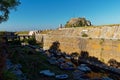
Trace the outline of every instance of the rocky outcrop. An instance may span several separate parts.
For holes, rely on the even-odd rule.
[[[91,22],[87,20],[84,18],[74,18],[70,19],[66,24],[65,27],[80,27],[87,26],[91,26]]]

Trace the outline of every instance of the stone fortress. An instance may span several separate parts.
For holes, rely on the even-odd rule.
[[[69,54],[73,52],[77,52],[80,53],[82,51],[87,51],[89,54],[89,56],[93,56],[98,58],[100,60],[106,63],[111,59],[114,59],[118,61],[119,63],[120,61],[120,26],[118,25],[114,25],[112,26],[106,26],[96,27],[98,26],[94,27],[84,27],[68,28],[62,28],[55,30],[48,32],[50,33],[44,34],[36,34],[35,37],[36,35],[36,40],[40,42],[42,41],[44,44],[44,49],[49,49],[49,48],[52,44],[53,42],[58,41],[59,41],[60,45],[60,48],[62,52],[65,52]]]

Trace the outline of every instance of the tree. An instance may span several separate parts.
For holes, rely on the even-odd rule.
[[[108,62],[109,65],[115,67],[119,66],[117,64],[119,63],[114,59],[110,59]]]
[[[10,10],[15,9],[16,9],[16,5],[17,7],[20,3],[20,1],[18,0],[0,0],[0,23],[1,23],[8,20],[9,16]]]
[[[72,58],[77,57],[79,56],[79,53],[76,52],[72,52],[74,53],[71,53],[71,57],[74,57]]]
[[[57,56],[57,53],[62,51],[60,49],[60,45],[59,41],[54,41],[56,42],[53,42],[49,49],[49,52],[53,54],[55,55],[53,56]]]
[[[75,52],[74,52],[72,53],[71,54],[71,63],[72,61],[75,65],[79,65],[78,64],[79,53]]]
[[[16,5],[17,7],[20,3],[19,0],[0,0],[0,23],[1,23],[8,20],[9,16],[10,10],[15,9],[16,9]],[[6,45],[5,38],[1,36],[5,35],[4,32],[1,34],[0,35],[0,80],[2,79],[3,80],[2,77],[2,73],[5,66],[6,58],[7,49],[4,49],[8,47],[4,45]]]
[[[89,53],[86,51],[81,51],[80,56],[80,57],[84,58],[88,58],[89,57]]]
[[[50,50],[52,50],[59,51],[60,49],[59,50],[60,45],[59,41],[55,41],[55,43],[54,41],[50,48]]]

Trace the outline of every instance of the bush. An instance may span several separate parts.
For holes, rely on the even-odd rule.
[[[104,41],[104,38],[101,38],[100,44],[102,45]]]
[[[88,37],[88,36],[85,32],[84,34],[83,32],[82,37]]]
[[[90,40],[93,40],[91,39],[93,38],[89,37]]]
[[[5,70],[3,72],[3,80],[18,80],[15,74],[14,75],[11,71]]]
[[[13,40],[15,41],[10,41],[7,43],[14,45],[20,45],[22,43],[18,40]]]
[[[35,38],[30,38],[29,40],[28,38],[28,43],[32,45],[35,45],[36,43],[36,42]]]
[[[21,42],[29,43],[31,45],[36,45],[36,41],[34,37],[27,39],[25,39]]]

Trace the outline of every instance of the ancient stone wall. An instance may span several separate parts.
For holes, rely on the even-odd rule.
[[[35,34],[35,37],[36,41],[42,43],[44,39],[44,36],[47,34]]]
[[[69,54],[73,52],[78,52],[80,53],[82,51],[87,51],[91,57],[92,56],[99,58],[97,59],[104,61],[104,62],[108,62],[108,60],[113,59],[115,59],[120,62],[120,42],[119,37],[120,39],[120,33],[119,35],[120,31],[120,27],[112,26],[114,27],[102,27],[96,28],[98,27],[84,28],[74,28],[64,29],[56,30],[48,34],[44,35],[44,41],[43,39],[44,45],[44,49],[49,49],[49,48],[52,44],[53,42],[58,41],[60,42],[60,47],[61,51],[66,52]],[[87,31],[85,33],[89,36],[87,37],[82,37],[82,33],[83,31]]]

